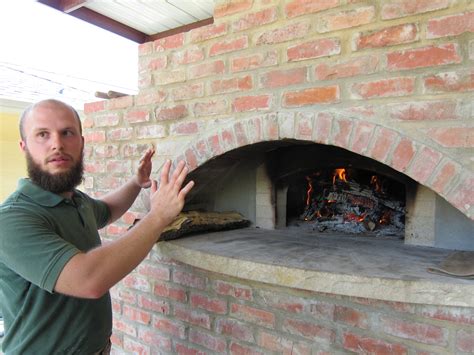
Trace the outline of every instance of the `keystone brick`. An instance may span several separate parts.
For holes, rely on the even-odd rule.
[[[474,12],[470,12],[466,13],[447,16],[440,18],[433,19],[428,22],[427,33],[427,38],[436,38],[448,36],[456,36],[466,32],[474,32]]]
[[[370,23],[374,20],[375,16],[375,10],[374,6],[367,6],[348,11],[343,11],[330,15],[323,16],[319,22],[318,20],[317,26],[318,32],[323,33],[343,29],[360,26],[361,25]]]
[[[412,94],[415,89],[415,77],[401,77],[399,78],[394,78],[362,83],[356,83],[352,85],[351,89],[353,97],[367,99],[380,97],[403,96]]]
[[[342,119],[334,120],[333,127],[334,136],[333,139],[334,144],[340,147],[345,148],[349,148],[349,141],[353,126],[353,122],[350,120]]]
[[[305,0],[291,0],[285,7],[285,12],[286,16],[290,18],[311,13],[319,12],[328,9],[335,7],[339,5],[339,0],[327,0],[323,1]]]
[[[391,164],[393,168],[399,171],[404,172],[413,158],[416,152],[413,144],[409,139],[403,138],[398,144],[393,153]]]
[[[450,0],[419,0],[415,1],[411,0],[399,0],[397,1],[388,3],[382,6],[382,10],[381,13],[382,19],[391,19],[403,17],[427,12],[446,8],[449,6]]]
[[[315,78],[318,80],[331,80],[341,78],[349,77],[366,74],[370,74],[376,72],[379,68],[379,61],[378,57],[374,55],[359,57],[340,63],[332,64],[323,63],[316,65],[315,70]]]
[[[402,70],[444,65],[449,64],[460,63],[462,59],[459,53],[459,48],[457,44],[449,43],[436,46],[432,46],[396,52],[394,52],[387,54],[387,68],[390,70]]]
[[[352,333],[347,332],[343,334],[343,343],[344,349],[351,351],[367,354],[383,354],[400,355],[404,355],[408,354],[408,349],[404,346],[400,344],[395,344],[389,343],[385,341],[362,336]]]
[[[395,26],[374,32],[368,33],[363,33],[358,35],[355,40],[355,48],[358,50],[370,48],[376,48],[412,42],[418,39],[417,37],[418,31],[415,24],[405,24],[401,25]]]
[[[311,88],[299,91],[288,92],[283,95],[283,106],[287,107],[296,106],[300,106],[316,104],[327,103],[331,103],[339,100],[339,86],[330,86],[328,87],[321,87]]]
[[[303,60],[328,56],[339,54],[341,50],[339,39],[318,39],[318,40],[307,42],[289,47],[287,51],[288,62]]]

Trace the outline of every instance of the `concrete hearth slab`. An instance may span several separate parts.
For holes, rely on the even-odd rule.
[[[251,228],[189,236],[173,241],[157,243],[157,246],[164,255],[193,266],[239,278],[294,288],[334,294],[401,302],[474,307],[474,280],[461,279],[428,273],[427,268],[438,265],[453,251],[451,250],[405,245],[402,240],[386,237],[371,237],[317,234],[290,229],[276,230],[267,230]]]

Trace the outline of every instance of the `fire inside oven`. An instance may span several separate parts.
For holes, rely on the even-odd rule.
[[[405,223],[405,189],[403,184],[383,175],[362,169],[338,167],[334,168],[316,169],[310,173],[302,174],[288,186],[287,199],[287,226],[303,228],[321,233],[326,232],[339,232],[353,234],[363,233],[378,236],[392,236],[403,238]]]

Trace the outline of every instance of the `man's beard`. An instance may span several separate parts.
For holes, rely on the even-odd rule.
[[[83,164],[83,154],[81,151],[81,156],[77,163],[68,170],[68,171],[60,173],[52,174],[43,170],[40,165],[35,162],[27,149],[26,154],[27,167],[28,175],[32,182],[44,189],[53,193],[60,194],[66,192],[70,192],[82,182],[84,169]]]

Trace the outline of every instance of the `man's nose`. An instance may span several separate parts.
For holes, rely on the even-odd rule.
[[[61,134],[53,134],[52,137],[51,141],[51,145],[52,149],[59,150],[61,150],[63,147],[63,138]]]

